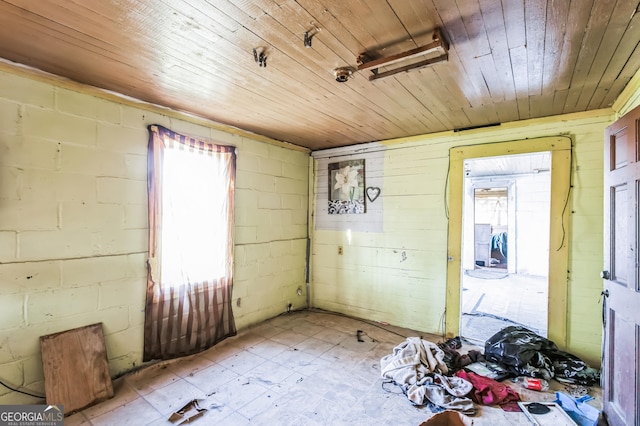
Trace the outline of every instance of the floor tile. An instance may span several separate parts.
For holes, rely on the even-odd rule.
[[[158,363],[147,368],[143,369],[125,377],[125,379],[131,387],[133,387],[140,395],[144,395],[180,379],[181,378],[172,372],[167,363]]]
[[[271,337],[270,340],[280,343],[287,346],[292,347],[306,340],[309,336],[303,334],[297,333],[291,330],[286,330],[276,335]]]
[[[313,337],[333,344],[337,344],[347,337],[348,337],[348,334],[338,331],[332,328],[328,328],[314,335]]]
[[[278,327],[269,323],[263,323],[252,327],[249,329],[254,333],[268,339],[273,336],[280,333],[286,329]]]
[[[83,413],[84,412],[79,412],[64,418],[64,426],[89,426],[90,424],[89,420],[87,419]]]
[[[220,386],[225,384],[239,377],[239,374],[219,364],[214,363],[208,367],[184,378],[184,380],[195,386],[208,395]]]
[[[251,370],[260,364],[265,362],[266,360],[259,356],[247,351],[242,351],[220,361],[217,363],[241,375]]]
[[[156,410],[146,401],[141,396],[137,399],[95,418],[91,419],[92,426],[111,426],[115,425],[122,426],[138,426],[147,424],[155,421],[162,417],[160,413]]]
[[[224,419],[224,426],[244,426],[249,425],[251,424],[249,420],[245,417],[236,412],[234,412],[234,413]]]
[[[206,369],[215,363],[215,362],[200,354],[191,356],[175,360],[168,364],[169,368],[173,373],[182,378],[192,376],[197,372]]]
[[[70,425],[170,425],[167,416],[193,398],[200,398],[200,407],[207,408],[202,417],[194,421],[195,425],[345,425],[376,425],[419,424],[433,415],[426,407],[414,407],[397,386],[390,384],[384,386],[380,371],[380,358],[392,353],[394,348],[409,336],[420,336],[434,342],[442,341],[442,337],[386,325],[375,326],[370,323],[327,313],[310,311],[303,313],[295,312],[266,321],[201,353],[176,360],[157,363],[113,381],[115,397],[89,408],[67,419]],[[503,426],[518,424],[521,419],[496,407],[477,406],[481,415],[474,418],[474,425]],[[549,401],[555,399],[555,390],[563,390],[563,385],[551,380],[551,389],[544,393],[517,389],[523,399]],[[591,393],[601,407],[602,396],[600,387],[593,387]],[[357,330],[362,330],[364,343],[357,340]],[[464,343],[463,352],[477,347]]]
[[[125,377],[122,377],[117,379],[113,380],[112,384],[114,392],[114,397],[95,405],[85,409],[83,412],[86,418],[90,420],[103,414],[113,410],[120,406],[133,401],[139,397],[139,395],[135,389],[128,382]]]
[[[203,351],[200,355],[215,362],[217,362],[243,351],[243,348],[239,346],[232,341],[227,339],[210,348],[205,351]]]
[[[268,389],[260,384],[252,381],[246,377],[241,376],[217,388],[214,394],[217,399],[234,410],[237,410],[260,396],[268,391]]]
[[[248,351],[261,357],[267,359],[271,359],[275,356],[282,352],[289,349],[289,346],[268,339],[247,348],[247,352]]]
[[[179,380],[166,386],[151,392],[142,397],[165,417],[178,410],[190,401],[196,399],[203,400],[206,396],[204,392],[190,383],[184,380]]]
[[[309,338],[295,345],[294,348],[300,350],[313,354],[318,355],[322,354],[335,346],[335,345],[326,341],[318,339],[313,337],[309,337]]]
[[[302,334],[306,336],[312,336],[324,330],[326,328],[308,321],[304,321],[297,324],[292,327],[291,330],[296,333]]]
[[[277,385],[285,380],[288,376],[292,375],[294,371],[279,364],[272,361],[265,361],[265,362],[257,366],[245,374],[246,377],[263,385],[270,388]]]

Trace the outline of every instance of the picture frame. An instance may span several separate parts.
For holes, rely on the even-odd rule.
[[[365,190],[365,159],[357,159],[338,162],[328,164],[328,214],[362,214],[366,213]]]

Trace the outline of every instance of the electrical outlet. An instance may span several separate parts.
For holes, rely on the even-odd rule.
[[[343,246],[338,246],[338,255],[343,255]]]

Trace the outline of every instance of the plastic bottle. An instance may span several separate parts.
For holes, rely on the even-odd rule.
[[[549,383],[545,380],[540,378],[536,378],[521,376],[511,380],[512,382],[520,384],[523,388],[531,390],[540,391],[547,391],[549,388]]]

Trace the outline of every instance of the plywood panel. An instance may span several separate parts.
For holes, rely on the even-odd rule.
[[[48,404],[64,404],[65,415],[112,397],[113,391],[105,345],[102,323],[91,325],[40,337],[40,341],[45,381],[46,400]]]

